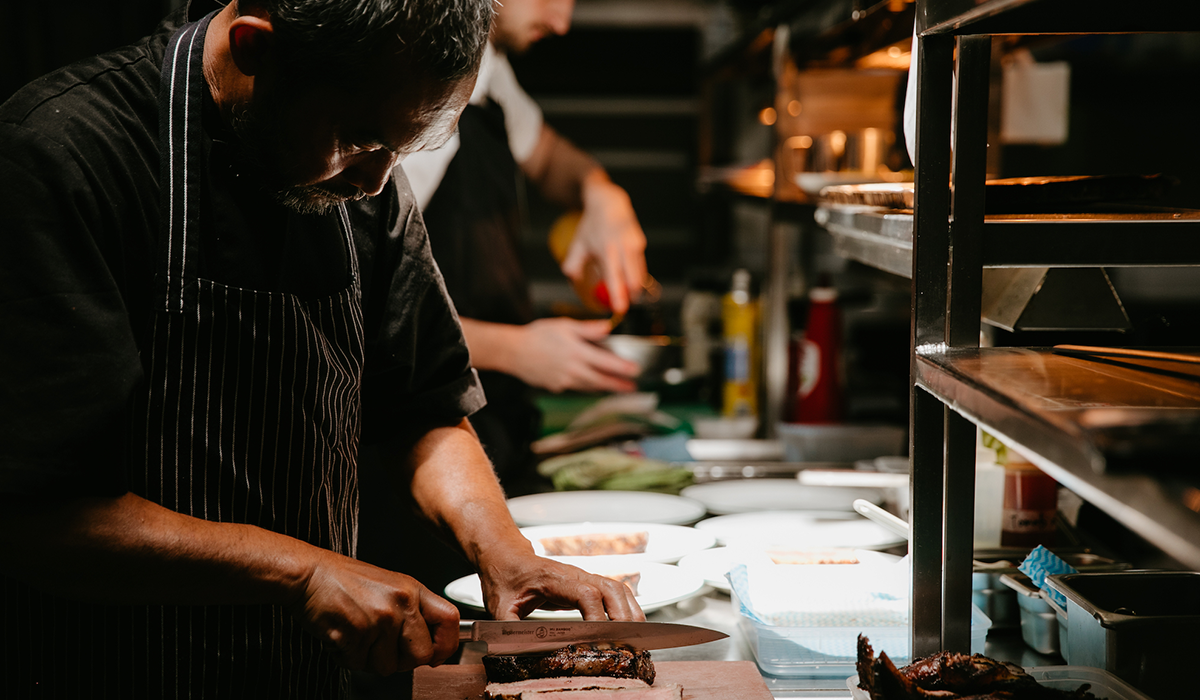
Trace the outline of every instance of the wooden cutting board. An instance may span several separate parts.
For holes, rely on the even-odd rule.
[[[660,682],[677,683],[684,688],[684,700],[772,700],[772,696],[761,676],[755,663],[751,661],[666,661],[655,663],[656,673],[655,685]],[[446,665],[437,668],[421,667],[414,672],[413,700],[476,700],[481,697],[486,684],[483,665]]]

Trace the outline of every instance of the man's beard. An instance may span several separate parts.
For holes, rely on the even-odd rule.
[[[345,202],[358,200],[368,196],[361,189],[348,184],[343,188],[335,188],[328,185],[281,185],[278,176],[279,155],[283,150],[278,138],[281,110],[277,100],[267,98],[271,107],[264,107],[262,102],[234,108],[231,127],[238,138],[241,159],[261,175],[263,182],[263,192],[275,202],[290,210],[303,215],[320,215],[328,213]]]

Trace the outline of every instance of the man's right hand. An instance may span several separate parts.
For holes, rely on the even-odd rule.
[[[263,528],[239,523],[214,522],[181,514],[131,493],[116,497],[66,497],[53,499],[0,494],[0,541],[7,573],[41,589],[66,597],[117,604],[216,605],[289,604],[302,624],[351,668],[387,674],[421,665],[443,663],[458,645],[458,609],[412,579]]]
[[[306,628],[335,653],[340,662],[350,669],[388,675],[426,665],[436,666],[445,661],[457,649],[459,613],[454,605],[433,593],[413,578],[332,553],[319,558],[305,584],[303,598],[293,609]]]

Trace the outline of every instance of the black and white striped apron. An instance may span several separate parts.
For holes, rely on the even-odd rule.
[[[255,524],[352,557],[355,548],[358,500],[356,458],[360,412],[360,383],[364,348],[358,263],[345,207],[336,216],[310,217],[311,225],[339,227],[349,253],[347,288],[332,297],[308,300],[285,293],[234,288],[197,276],[202,171],[203,38],[210,17],[180,27],[167,46],[160,88],[163,223],[154,314],[145,393],[133,410],[129,490],[168,508],[207,520]],[[95,606],[72,604],[63,607],[78,618],[78,649],[69,671],[76,679],[41,677],[42,686],[59,685],[55,696],[144,698],[346,698],[349,676],[281,606]]]
[[[203,205],[200,199],[202,60],[206,18],[182,27],[167,45],[160,90],[164,214],[159,289],[162,306],[155,312],[145,420],[145,474],[133,474],[131,490],[172,509],[204,519],[258,525],[346,555],[354,555],[358,502],[356,461],[360,407],[360,385],[364,348],[358,263],[346,208],[319,221],[342,228],[350,261],[347,287],[335,296],[307,301],[290,294],[233,288],[196,276],[197,219]],[[285,610],[277,606],[232,606],[220,608],[163,608],[149,613],[149,637],[162,636],[163,697],[192,697],[191,691],[206,688],[206,697],[339,697],[348,693],[347,676]]]
[[[203,41],[210,16],[180,27],[167,46],[160,84],[162,221],[151,343],[142,353],[147,382],[131,408],[130,491],[171,509],[207,520],[253,524],[353,557],[357,535],[358,485],[356,468],[360,418],[360,385],[364,353],[359,266],[345,206],[330,216],[291,217],[287,226],[344,238],[348,263],[346,288],[332,297],[305,299],[286,293],[235,288],[197,276],[204,150],[200,120],[205,87],[202,71]],[[5,585],[27,602],[20,614],[0,620],[0,633],[17,635],[26,645],[5,662],[9,673],[3,684],[22,697],[151,699],[186,698],[343,698],[349,695],[349,677],[283,607],[268,605],[192,606],[102,605],[63,599],[14,581]]]

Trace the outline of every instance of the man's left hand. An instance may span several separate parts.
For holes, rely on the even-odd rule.
[[[523,618],[538,608],[560,610],[579,609],[585,620],[645,621],[645,616],[629,587],[622,582],[586,572],[576,567],[530,554],[515,561],[508,561],[502,566],[481,572],[482,588],[487,609],[497,620],[514,620]]]

